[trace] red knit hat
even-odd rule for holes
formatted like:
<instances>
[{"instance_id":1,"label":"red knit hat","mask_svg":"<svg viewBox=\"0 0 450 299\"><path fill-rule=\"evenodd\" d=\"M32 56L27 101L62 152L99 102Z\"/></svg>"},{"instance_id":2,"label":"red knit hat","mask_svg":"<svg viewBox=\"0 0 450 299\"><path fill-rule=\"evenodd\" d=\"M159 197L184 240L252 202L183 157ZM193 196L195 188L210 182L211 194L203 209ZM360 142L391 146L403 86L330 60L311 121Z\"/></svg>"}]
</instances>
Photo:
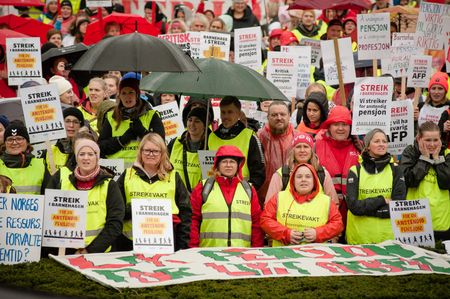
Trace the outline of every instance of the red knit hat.
<instances>
[{"instance_id":1,"label":"red knit hat","mask_svg":"<svg viewBox=\"0 0 450 299\"><path fill-rule=\"evenodd\" d=\"M329 126L334 123L343 122L346 124L351 125L352 123L351 113L350 112L346 107L337 105L330 112L326 121L322 123L322 128L327 130Z\"/></svg>"},{"instance_id":2,"label":"red knit hat","mask_svg":"<svg viewBox=\"0 0 450 299\"><path fill-rule=\"evenodd\" d=\"M448 76L446 73L442 72L438 72L434 74L430 80L428 87L429 91L431 89L433 85L438 85L442 86L445 90L445 92L448 92Z\"/></svg>"},{"instance_id":3,"label":"red knit hat","mask_svg":"<svg viewBox=\"0 0 450 299\"><path fill-rule=\"evenodd\" d=\"M314 148L314 141L311 135L304 133L300 133L295 136L294 137L292 141L292 148L294 148L297 144L302 143L304 143L308 145L312 148Z\"/></svg>"},{"instance_id":4,"label":"red knit hat","mask_svg":"<svg viewBox=\"0 0 450 299\"><path fill-rule=\"evenodd\" d=\"M290 31L283 31L280 36L280 42L281 46L287 46L291 44L289 43L295 42L299 42L296 36Z\"/></svg>"}]
</instances>

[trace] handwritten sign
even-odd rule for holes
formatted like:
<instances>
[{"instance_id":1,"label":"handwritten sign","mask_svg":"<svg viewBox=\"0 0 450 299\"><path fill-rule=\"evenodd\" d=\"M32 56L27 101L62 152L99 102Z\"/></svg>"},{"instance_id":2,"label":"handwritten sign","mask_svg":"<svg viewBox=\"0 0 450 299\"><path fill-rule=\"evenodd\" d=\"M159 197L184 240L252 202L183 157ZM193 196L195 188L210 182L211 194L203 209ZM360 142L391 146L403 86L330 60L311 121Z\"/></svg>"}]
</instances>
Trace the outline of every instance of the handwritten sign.
<instances>
[{"instance_id":1,"label":"handwritten sign","mask_svg":"<svg viewBox=\"0 0 450 299\"><path fill-rule=\"evenodd\" d=\"M414 143L414 121L413 116L414 110L412 101L408 99L404 100L394 101L391 104L391 115L390 134L388 134L389 141L388 146L388 152L392 155L401 155L407 146Z\"/></svg>"},{"instance_id":2,"label":"handwritten sign","mask_svg":"<svg viewBox=\"0 0 450 299\"><path fill-rule=\"evenodd\" d=\"M411 55L410 57L408 70L407 85L409 87L428 87L428 84L431 77L432 63L432 57L427 55Z\"/></svg>"},{"instance_id":3,"label":"handwritten sign","mask_svg":"<svg viewBox=\"0 0 450 299\"><path fill-rule=\"evenodd\" d=\"M261 69L262 59L261 51L262 37L261 27L248 27L246 28L236 29L234 32L235 63L244 65L254 70L258 71Z\"/></svg>"},{"instance_id":4,"label":"handwritten sign","mask_svg":"<svg viewBox=\"0 0 450 299\"><path fill-rule=\"evenodd\" d=\"M420 49L433 49L440 50L443 48L446 31L444 29L449 20L450 12L450 5L439 4L422 1L420 5L420 10L415 33L415 44Z\"/></svg>"},{"instance_id":5,"label":"handwritten sign","mask_svg":"<svg viewBox=\"0 0 450 299\"><path fill-rule=\"evenodd\" d=\"M212 168L214 164L214 158L217 152L218 151L212 150L199 150L198 153L199 160L202 173L202 179L206 179L212 175L213 175L212 170Z\"/></svg>"},{"instance_id":6,"label":"handwritten sign","mask_svg":"<svg viewBox=\"0 0 450 299\"><path fill-rule=\"evenodd\" d=\"M410 33L394 32L392 35L392 46L407 46L405 45L415 46L414 37L414 33Z\"/></svg>"},{"instance_id":7,"label":"handwritten sign","mask_svg":"<svg viewBox=\"0 0 450 299\"><path fill-rule=\"evenodd\" d=\"M42 80L42 66L41 62L40 39L32 37L34 38L6 38L6 54L8 69L8 85L20 85L25 82L31 80Z\"/></svg>"},{"instance_id":8,"label":"handwritten sign","mask_svg":"<svg viewBox=\"0 0 450 299\"><path fill-rule=\"evenodd\" d=\"M358 60L377 59L384 58L390 55L390 21L390 13L377 13L375 14L358 14L357 17L358 55Z\"/></svg>"},{"instance_id":9,"label":"handwritten sign","mask_svg":"<svg viewBox=\"0 0 450 299\"><path fill-rule=\"evenodd\" d=\"M267 68L267 79L273 83L287 98L292 98L296 96L298 72L298 55L293 53L285 53L279 52L269 51L267 61L268 61Z\"/></svg>"},{"instance_id":10,"label":"handwritten sign","mask_svg":"<svg viewBox=\"0 0 450 299\"><path fill-rule=\"evenodd\" d=\"M391 53L390 58L381 59L382 69L382 74L391 74L395 78L402 77L406 77L409 69L409 64L411 55L417 52L417 48L413 45L405 43L397 46L392 46L390 49Z\"/></svg>"},{"instance_id":11,"label":"handwritten sign","mask_svg":"<svg viewBox=\"0 0 450 299\"><path fill-rule=\"evenodd\" d=\"M120 176L124 171L125 170L124 161L123 159L100 159L99 161L99 165L108 168L114 175L114 180L116 180L117 181Z\"/></svg>"},{"instance_id":12,"label":"handwritten sign","mask_svg":"<svg viewBox=\"0 0 450 299\"><path fill-rule=\"evenodd\" d=\"M343 80L344 83L351 83L355 81L356 77L352 47L350 38L342 38L337 40L338 42ZM334 48L334 40L327 40L325 41L321 41L321 45L323 60L323 64L325 72L325 80L328 85L335 85L339 84L338 74L336 60L336 56Z\"/></svg>"},{"instance_id":13,"label":"handwritten sign","mask_svg":"<svg viewBox=\"0 0 450 299\"><path fill-rule=\"evenodd\" d=\"M181 136L184 131L184 127L178 105L179 104L175 101L162 105L158 105L153 108L158 111L162 120L164 126L165 132L166 141L168 142L172 139Z\"/></svg>"}]
</instances>

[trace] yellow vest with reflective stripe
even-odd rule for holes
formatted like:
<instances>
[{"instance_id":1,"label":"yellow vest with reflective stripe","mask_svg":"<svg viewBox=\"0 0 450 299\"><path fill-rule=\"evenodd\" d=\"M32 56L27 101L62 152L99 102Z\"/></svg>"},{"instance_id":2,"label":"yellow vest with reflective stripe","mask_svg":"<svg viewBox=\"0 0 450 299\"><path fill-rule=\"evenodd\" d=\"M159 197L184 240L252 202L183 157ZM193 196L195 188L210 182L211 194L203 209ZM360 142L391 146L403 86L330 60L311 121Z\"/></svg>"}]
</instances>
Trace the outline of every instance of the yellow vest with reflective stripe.
<instances>
[{"instance_id":1,"label":"yellow vest with reflective stripe","mask_svg":"<svg viewBox=\"0 0 450 299\"><path fill-rule=\"evenodd\" d=\"M298 29L295 29L291 31L296 37L300 43L301 41L301 39L305 37L306 38L317 40L321 40L320 39L321 34L318 32L315 36L311 37L309 37L302 35Z\"/></svg>"},{"instance_id":2,"label":"yellow vest with reflective stripe","mask_svg":"<svg viewBox=\"0 0 450 299\"><path fill-rule=\"evenodd\" d=\"M348 209L347 216L346 239L348 244L374 244L389 240L394 240L394 234L392 228L390 218L385 219L369 216L356 216ZM361 166L360 171L358 197L358 200L363 200L371 197L382 196L385 198L392 198L393 177L393 173L390 165L386 165L382 172L375 174L370 174ZM356 166L352 166L350 170L357 175L357 170Z\"/></svg>"},{"instance_id":3,"label":"yellow vest with reflective stripe","mask_svg":"<svg viewBox=\"0 0 450 299\"><path fill-rule=\"evenodd\" d=\"M51 148L53 155L53 159L55 166L55 170L57 170L66 165L67 159L68 161L69 154L62 153L56 145L52 145ZM51 173L50 160L49 154L47 151L45 159L47 162L47 168L50 173Z\"/></svg>"},{"instance_id":4,"label":"yellow vest with reflective stripe","mask_svg":"<svg viewBox=\"0 0 450 299\"><path fill-rule=\"evenodd\" d=\"M227 203L217 182L215 182L206 201L202 206L201 212L202 214L202 222L200 226L200 247L251 247L252 220L251 217L251 200L246 193L241 183L237 185L232 203L228 207ZM206 180L201 181L204 185Z\"/></svg>"},{"instance_id":5,"label":"yellow vest with reflective stripe","mask_svg":"<svg viewBox=\"0 0 450 299\"><path fill-rule=\"evenodd\" d=\"M231 139L220 139L215 133L209 134L208 145L209 150L218 150L219 147L225 145L232 145L238 147L241 151L245 157L245 163L242 169L242 176L245 178L249 178L250 175L248 167L248 155L250 140L253 135L253 131L245 127L240 133L240 134L235 137ZM252 153L255 154L257 153Z\"/></svg>"},{"instance_id":6,"label":"yellow vest with reflective stripe","mask_svg":"<svg viewBox=\"0 0 450 299\"><path fill-rule=\"evenodd\" d=\"M86 247L98 236L105 226L107 214L107 207L106 203L108 192L109 183L112 179L106 179L102 184L94 187L90 190L87 190L88 194L88 202L86 224L86 234L84 240ZM60 174L61 190L77 190L69 180L69 176L72 172L66 167L62 167L60 170ZM109 251L109 247L108 249L105 251Z\"/></svg>"},{"instance_id":7,"label":"yellow vest with reflective stripe","mask_svg":"<svg viewBox=\"0 0 450 299\"><path fill-rule=\"evenodd\" d=\"M187 160L186 162L188 178L189 178L190 190L194 189L194 188L202 179L202 174L197 151L196 153L186 151L186 156ZM170 161L174 167L174 170L178 173L185 184L187 186L186 182L185 173L183 166L183 146L178 137L173 145L172 150L170 156Z\"/></svg>"},{"instance_id":8,"label":"yellow vest with reflective stripe","mask_svg":"<svg viewBox=\"0 0 450 299\"><path fill-rule=\"evenodd\" d=\"M159 181L153 183L149 183L141 179L134 168L129 168L125 170L124 184L124 188L126 199L126 204L131 204L131 200L134 198L139 199L166 199L171 201L172 207L172 214L175 215L179 214L179 211L175 201L176 183L175 174L177 173L173 170L167 180ZM132 220L125 220L123 226L123 232L125 236L132 240Z\"/></svg>"},{"instance_id":9,"label":"yellow vest with reflective stripe","mask_svg":"<svg viewBox=\"0 0 450 299\"><path fill-rule=\"evenodd\" d=\"M293 197L289 190L278 193L277 210L277 221L284 226L297 231L303 232L305 228L315 228L327 224L329 216L329 211L331 199L320 191L313 200L299 204ZM272 247L285 246L283 243L277 240L273 240Z\"/></svg>"},{"instance_id":10,"label":"yellow vest with reflective stripe","mask_svg":"<svg viewBox=\"0 0 450 299\"><path fill-rule=\"evenodd\" d=\"M126 168L130 167L136 158L140 140L133 140L127 144L119 151L113 154L107 156L107 158L112 159L124 159L125 166ZM119 137L123 135L130 127L131 119L122 120L119 127L117 129L117 124L112 116L114 111L110 111L106 113L106 118L110 125L112 130L112 137ZM155 110L150 110L143 114L139 118L144 128L149 128L152 119L154 114L155 114Z\"/></svg>"},{"instance_id":11,"label":"yellow vest with reflective stripe","mask_svg":"<svg viewBox=\"0 0 450 299\"><path fill-rule=\"evenodd\" d=\"M23 168L8 168L5 164L3 160L0 160L0 174L9 177L12 181L12 185L16 190L17 193L22 194L32 194L37 195L41 194L41 187L44 179L45 169L45 164L43 158L32 158L28 166Z\"/></svg>"},{"instance_id":12,"label":"yellow vest with reflective stripe","mask_svg":"<svg viewBox=\"0 0 450 299\"><path fill-rule=\"evenodd\" d=\"M84 119L88 121L89 123L89 125L93 131L94 131L98 134L97 120L97 116L92 114L87 111L81 106L79 106L78 109L82 112Z\"/></svg>"},{"instance_id":13,"label":"yellow vest with reflective stripe","mask_svg":"<svg viewBox=\"0 0 450 299\"><path fill-rule=\"evenodd\" d=\"M408 188L406 200L423 199L429 199L430 207L433 229L435 231L447 231L450 227L450 194L449 190L444 190L440 189L437 180L437 175L434 168L430 167L428 172L417 188ZM445 149L445 157L450 154L450 149Z\"/></svg>"}]
</instances>

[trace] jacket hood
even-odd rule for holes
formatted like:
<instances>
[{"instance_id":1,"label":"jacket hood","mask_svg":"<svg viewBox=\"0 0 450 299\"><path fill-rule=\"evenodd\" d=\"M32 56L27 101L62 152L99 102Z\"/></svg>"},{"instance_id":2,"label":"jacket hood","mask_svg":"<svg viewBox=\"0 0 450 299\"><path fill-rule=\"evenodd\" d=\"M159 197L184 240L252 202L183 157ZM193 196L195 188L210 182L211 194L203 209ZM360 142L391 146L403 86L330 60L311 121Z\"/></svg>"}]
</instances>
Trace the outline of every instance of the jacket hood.
<instances>
[{"instance_id":1,"label":"jacket hood","mask_svg":"<svg viewBox=\"0 0 450 299\"><path fill-rule=\"evenodd\" d=\"M226 157L239 158L240 162L238 168L237 175L241 180L242 178L242 169L245 163L245 157L241 151L240 149L235 146L228 145L224 145L219 147L215 157L214 160L214 168L218 170L218 164L221 159Z\"/></svg>"},{"instance_id":2,"label":"jacket hood","mask_svg":"<svg viewBox=\"0 0 450 299\"><path fill-rule=\"evenodd\" d=\"M322 124L322 128L324 129L328 129L330 125L334 123L343 122L346 124L351 125L352 123L351 113L350 112L346 107L342 106L335 106L330 112L326 121Z\"/></svg>"},{"instance_id":3,"label":"jacket hood","mask_svg":"<svg viewBox=\"0 0 450 299\"><path fill-rule=\"evenodd\" d=\"M305 163L301 163L296 166L292 172L291 176L290 177L290 191L291 193L294 197L296 201L301 202L309 201L311 200L319 193L320 189L320 182L318 177L317 172L313 166L309 164ZM314 186L310 194L304 195L300 195L297 191L296 192L294 180L295 182L295 175L298 169L303 166L304 166L308 167L311 171L314 177Z\"/></svg>"}]
</instances>

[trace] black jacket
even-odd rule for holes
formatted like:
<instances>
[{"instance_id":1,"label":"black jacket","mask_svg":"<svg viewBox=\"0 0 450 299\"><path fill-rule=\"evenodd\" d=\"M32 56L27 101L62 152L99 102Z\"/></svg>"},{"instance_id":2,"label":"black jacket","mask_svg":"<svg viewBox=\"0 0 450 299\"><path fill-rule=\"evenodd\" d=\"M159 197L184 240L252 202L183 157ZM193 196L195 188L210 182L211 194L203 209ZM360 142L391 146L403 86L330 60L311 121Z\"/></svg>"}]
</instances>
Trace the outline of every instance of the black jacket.
<instances>
[{"instance_id":1,"label":"black jacket","mask_svg":"<svg viewBox=\"0 0 450 299\"><path fill-rule=\"evenodd\" d=\"M447 147L450 146L450 132L444 132L444 123L448 120L450 120L449 115L450 108L445 111L442 114L439 121L438 125L440 129L441 133L441 139L444 147L447 146Z\"/></svg>"},{"instance_id":2,"label":"black jacket","mask_svg":"<svg viewBox=\"0 0 450 299\"><path fill-rule=\"evenodd\" d=\"M233 13L231 6L228 10L226 14L230 15L233 19L233 25L232 32L236 29L260 26L260 24L258 20L254 14L249 6L247 6L244 12L244 16L242 18L238 19L234 18Z\"/></svg>"}]
</instances>

